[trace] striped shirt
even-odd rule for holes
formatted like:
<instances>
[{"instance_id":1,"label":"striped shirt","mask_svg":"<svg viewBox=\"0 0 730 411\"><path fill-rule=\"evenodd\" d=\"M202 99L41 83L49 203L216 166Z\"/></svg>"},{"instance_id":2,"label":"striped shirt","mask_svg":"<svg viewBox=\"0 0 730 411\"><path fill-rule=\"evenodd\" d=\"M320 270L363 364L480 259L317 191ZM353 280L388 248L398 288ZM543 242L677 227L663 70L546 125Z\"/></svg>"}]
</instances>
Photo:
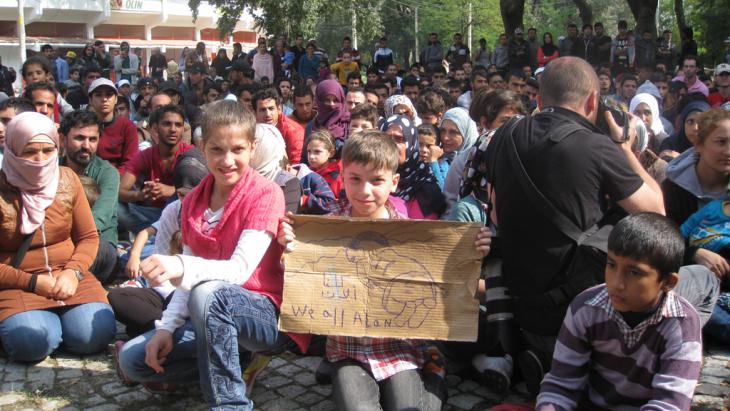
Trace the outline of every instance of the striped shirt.
<instances>
[{"instance_id":1,"label":"striped shirt","mask_svg":"<svg viewBox=\"0 0 730 411\"><path fill-rule=\"evenodd\" d=\"M604 284L584 291L572 302L564 320L555 348L551 370L542 381L541 392L537 399L537 410L572 410L584 405L592 409L605 408L619 410L688 410L700 372L702 360L701 328L697 312L686 300L670 291L654 314L632 329L628 326L619 312L614 309Z\"/></svg>"}]
</instances>

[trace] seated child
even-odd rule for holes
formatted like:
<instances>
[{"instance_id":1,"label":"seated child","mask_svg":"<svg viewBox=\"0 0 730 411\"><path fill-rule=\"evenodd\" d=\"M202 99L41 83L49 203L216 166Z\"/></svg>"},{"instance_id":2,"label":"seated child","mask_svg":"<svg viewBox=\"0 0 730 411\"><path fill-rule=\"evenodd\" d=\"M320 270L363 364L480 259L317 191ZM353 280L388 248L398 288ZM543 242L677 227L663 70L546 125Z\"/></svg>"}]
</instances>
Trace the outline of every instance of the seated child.
<instances>
[{"instance_id":1,"label":"seated child","mask_svg":"<svg viewBox=\"0 0 730 411\"><path fill-rule=\"evenodd\" d=\"M369 103L363 103L355 106L350 113L350 123L349 136L351 136L358 132L376 129L378 122L378 112L376 107Z\"/></svg>"},{"instance_id":2,"label":"seated child","mask_svg":"<svg viewBox=\"0 0 730 411\"><path fill-rule=\"evenodd\" d=\"M419 146L419 160L430 165L432 171L437 180L439 186L443 191L444 181L449 169L449 163L442 157L444 153L441 147L440 132L438 128L431 124L425 123L417 127Z\"/></svg>"},{"instance_id":3,"label":"seated child","mask_svg":"<svg viewBox=\"0 0 730 411\"><path fill-rule=\"evenodd\" d=\"M717 199L712 201L693 214L682 224L680 229L683 235L688 241L689 246L707 249L716 253L730 260L730 192L729 190L724 199Z\"/></svg>"},{"instance_id":4,"label":"seated child","mask_svg":"<svg viewBox=\"0 0 730 411\"><path fill-rule=\"evenodd\" d=\"M322 215L330 213L332 206L336 204L337 200L330 186L324 178L310 169L306 164L301 164L293 165L287 164L287 171L297 177L300 183L302 191L301 199L298 213L303 214Z\"/></svg>"},{"instance_id":5,"label":"seated child","mask_svg":"<svg viewBox=\"0 0 730 411\"><path fill-rule=\"evenodd\" d=\"M285 141L277 128L271 125L265 124L257 124L255 132L256 144L256 148L250 159L250 166L256 170L260 175L277 184L281 189L284 194L286 211L298 212L300 206L302 194L302 188L298 179L284 168L287 162Z\"/></svg>"},{"instance_id":6,"label":"seated child","mask_svg":"<svg viewBox=\"0 0 730 411\"><path fill-rule=\"evenodd\" d=\"M342 187L341 168L340 161L334 159L336 150L335 145L335 140L331 133L325 129L321 129L311 133L307 147L308 162L310 169L323 177L330 186L336 198L340 198Z\"/></svg>"},{"instance_id":7,"label":"seated child","mask_svg":"<svg viewBox=\"0 0 730 411\"><path fill-rule=\"evenodd\" d=\"M334 370L333 385L333 394L336 410L368 409L398 410L403 409L440 410L444 399L443 392L444 386L442 377L430 372L423 372L427 352L424 341L402 339L328 336L326 348L326 358L333 363ZM333 215L383 219L400 219L405 217L395 209L388 196L395 191L400 177L396 172L399 164L398 147L392 139L377 131L369 131L353 135L345 142L342 153L343 175L346 197L341 202L341 208ZM287 245L295 239L291 218L282 219L277 238L282 247ZM488 254L491 234L485 229L478 235L475 246L482 255Z\"/></svg>"},{"instance_id":8,"label":"seated child","mask_svg":"<svg viewBox=\"0 0 730 411\"><path fill-rule=\"evenodd\" d=\"M684 241L675 226L665 217L652 213L639 213L625 218L616 225L608 238L608 255L605 273L605 283L582 292L571 303L559 334L550 371L543 379L536 410L611 409L655 409L689 410L702 365L702 345L700 321L697 311L687 300L672 291L679 281L679 269L684 255Z\"/></svg>"}]
</instances>

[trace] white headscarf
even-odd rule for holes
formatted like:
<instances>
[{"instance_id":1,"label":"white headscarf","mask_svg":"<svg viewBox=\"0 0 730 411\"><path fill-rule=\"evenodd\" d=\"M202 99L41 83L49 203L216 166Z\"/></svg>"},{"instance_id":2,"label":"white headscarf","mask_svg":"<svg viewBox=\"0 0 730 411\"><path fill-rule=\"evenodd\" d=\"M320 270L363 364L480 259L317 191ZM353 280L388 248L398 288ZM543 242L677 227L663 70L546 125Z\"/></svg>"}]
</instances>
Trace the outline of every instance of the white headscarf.
<instances>
[{"instance_id":1,"label":"white headscarf","mask_svg":"<svg viewBox=\"0 0 730 411\"><path fill-rule=\"evenodd\" d=\"M268 124L257 124L255 133L256 141L256 147L250 162L250 166L257 170L261 175L270 180L273 181L281 169L281 161L286 155L284 139L277 128Z\"/></svg>"},{"instance_id":2,"label":"white headscarf","mask_svg":"<svg viewBox=\"0 0 730 411\"><path fill-rule=\"evenodd\" d=\"M634 96L630 102L629 111L633 114L639 104L644 103L648 105L652 114L652 123L650 127L655 137L665 133L661 119L656 98L650 94L646 93L639 93Z\"/></svg>"}]
</instances>

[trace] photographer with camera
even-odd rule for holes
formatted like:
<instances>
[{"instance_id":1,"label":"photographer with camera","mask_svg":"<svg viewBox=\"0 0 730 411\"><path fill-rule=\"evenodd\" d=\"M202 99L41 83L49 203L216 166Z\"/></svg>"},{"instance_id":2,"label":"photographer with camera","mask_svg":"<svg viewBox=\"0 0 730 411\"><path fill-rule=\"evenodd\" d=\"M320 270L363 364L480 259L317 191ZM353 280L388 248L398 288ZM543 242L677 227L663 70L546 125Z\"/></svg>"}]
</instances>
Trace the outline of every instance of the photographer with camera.
<instances>
[{"instance_id":1,"label":"photographer with camera","mask_svg":"<svg viewBox=\"0 0 730 411\"><path fill-rule=\"evenodd\" d=\"M664 215L664 206L660 187L643 168L632 150L637 120L630 114L620 127L616 120L622 116L599 105L599 83L595 72L589 64L580 58L562 57L547 66L540 81L539 107L541 112L533 116L512 119L499 130L488 147L487 158L491 200L496 210L500 246L503 251L503 272L514 301L514 314L526 349L518 358L529 392L536 395L544 372L548 370L556 338L568 305L574 296L590 286L603 282L606 236L603 240L603 254L599 251L591 258L578 259L577 235L593 227L600 232L600 223L623 211L632 214L649 210ZM605 131L596 126L597 120L603 120Z\"/></svg>"}]
</instances>

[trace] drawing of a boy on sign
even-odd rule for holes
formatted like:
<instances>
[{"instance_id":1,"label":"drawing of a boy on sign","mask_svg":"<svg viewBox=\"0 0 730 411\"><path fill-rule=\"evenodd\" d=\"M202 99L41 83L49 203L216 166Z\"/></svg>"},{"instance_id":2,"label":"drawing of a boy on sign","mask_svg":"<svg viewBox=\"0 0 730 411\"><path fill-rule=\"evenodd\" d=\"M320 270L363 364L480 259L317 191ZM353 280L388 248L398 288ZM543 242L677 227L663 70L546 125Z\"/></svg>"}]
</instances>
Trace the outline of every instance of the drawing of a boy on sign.
<instances>
[{"instance_id":1,"label":"drawing of a boy on sign","mask_svg":"<svg viewBox=\"0 0 730 411\"><path fill-rule=\"evenodd\" d=\"M422 264L411 258L399 254L389 247L389 240L382 235L374 232L365 231L361 233L349 242L346 254L348 261L356 265L356 270L359 280L369 289L377 288L382 290L382 296L381 303L384 310L390 314L394 315L393 321L398 327L418 328L423 324L432 309L436 308L438 287L430 273Z\"/></svg>"}]
</instances>

